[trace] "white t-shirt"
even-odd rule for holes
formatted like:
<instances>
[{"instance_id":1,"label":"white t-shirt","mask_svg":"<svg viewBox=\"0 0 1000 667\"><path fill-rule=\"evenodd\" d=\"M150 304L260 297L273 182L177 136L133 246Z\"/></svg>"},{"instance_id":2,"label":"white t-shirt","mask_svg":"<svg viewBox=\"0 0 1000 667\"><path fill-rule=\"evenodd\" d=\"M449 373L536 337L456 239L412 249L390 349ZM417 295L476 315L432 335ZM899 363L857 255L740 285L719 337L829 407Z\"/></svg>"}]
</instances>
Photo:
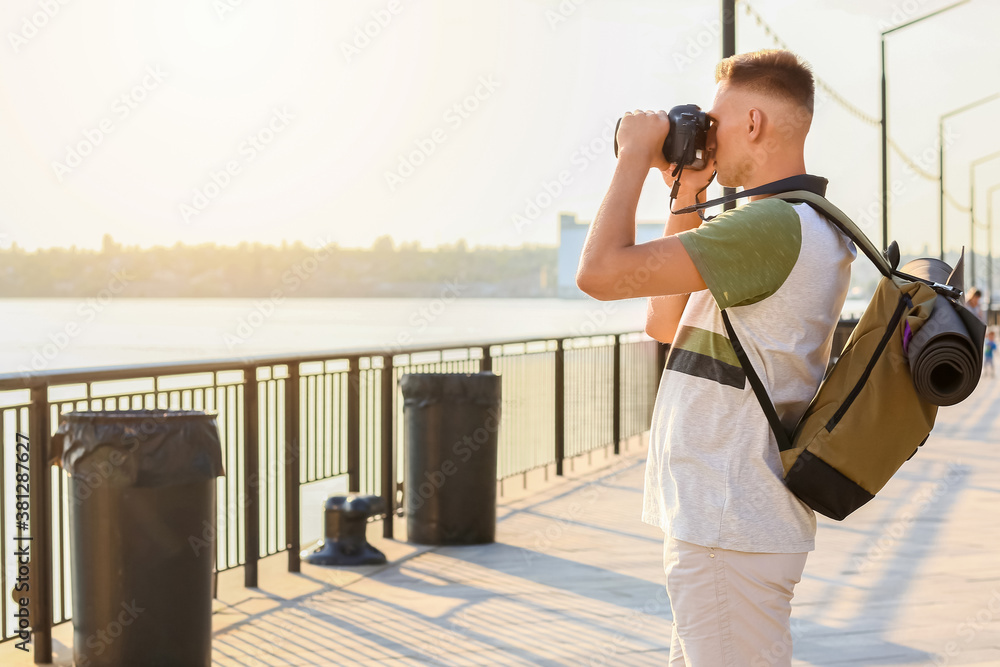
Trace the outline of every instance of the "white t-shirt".
<instances>
[{"instance_id":1,"label":"white t-shirt","mask_svg":"<svg viewBox=\"0 0 1000 667\"><path fill-rule=\"evenodd\" d=\"M705 546L748 552L793 553L813 550L816 525L814 512L787 490L775 437L727 337L719 308L727 308L733 327L786 428L793 428L810 403L827 369L834 331L848 291L851 263L856 256L855 245L810 206L772 198L755 201L722 214L679 237L709 289L690 294L661 379L654 407L645 480L643 521L660 526L669 537Z\"/></svg>"}]
</instances>

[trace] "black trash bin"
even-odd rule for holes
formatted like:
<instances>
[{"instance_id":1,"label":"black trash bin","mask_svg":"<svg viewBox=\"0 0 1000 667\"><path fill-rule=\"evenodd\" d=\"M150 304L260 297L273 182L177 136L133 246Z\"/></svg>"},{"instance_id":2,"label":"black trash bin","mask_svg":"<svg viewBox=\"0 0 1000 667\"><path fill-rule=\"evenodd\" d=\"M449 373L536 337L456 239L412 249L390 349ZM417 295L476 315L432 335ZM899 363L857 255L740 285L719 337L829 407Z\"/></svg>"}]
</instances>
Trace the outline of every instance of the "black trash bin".
<instances>
[{"instance_id":1,"label":"black trash bin","mask_svg":"<svg viewBox=\"0 0 1000 667\"><path fill-rule=\"evenodd\" d=\"M501 378L490 372L474 374L406 374L399 379L404 401L405 474L404 481L408 541L422 544L451 545L491 543L495 540L496 514L497 442L500 419Z\"/></svg>"},{"instance_id":2,"label":"black trash bin","mask_svg":"<svg viewBox=\"0 0 1000 667\"><path fill-rule=\"evenodd\" d=\"M134 411L66 413L53 440L52 457L71 475L69 504L75 664L79 666L211 667L212 574L216 551L214 538L215 478L224 474L216 418L201 411Z\"/></svg>"}]
</instances>

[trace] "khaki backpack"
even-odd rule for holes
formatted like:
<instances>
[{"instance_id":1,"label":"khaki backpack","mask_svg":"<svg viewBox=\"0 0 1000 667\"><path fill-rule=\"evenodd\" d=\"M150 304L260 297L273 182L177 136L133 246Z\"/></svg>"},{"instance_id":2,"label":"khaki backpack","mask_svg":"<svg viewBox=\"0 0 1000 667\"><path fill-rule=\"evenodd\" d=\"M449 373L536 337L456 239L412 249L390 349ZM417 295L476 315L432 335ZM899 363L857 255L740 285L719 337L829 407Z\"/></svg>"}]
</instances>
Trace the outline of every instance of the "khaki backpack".
<instances>
[{"instance_id":1,"label":"khaki backpack","mask_svg":"<svg viewBox=\"0 0 1000 667\"><path fill-rule=\"evenodd\" d=\"M938 308L966 309L959 301L961 290L950 285L897 271L898 250L891 264L845 214L815 192L801 190L774 194L785 201L809 203L848 236L875 265L883 276L869 304L836 363L831 367L806 411L791 434L787 433L738 339L726 310L721 313L731 342L776 436L788 488L814 510L839 521L871 499L929 436L939 407L927 399L935 392L914 382L911 370L912 359L905 349ZM963 313L958 314L968 330L955 332L948 344L964 345L963 334L979 359L970 359L952 379L964 383L953 388L949 405L967 396L978 382L985 325L981 329ZM945 363L938 357L928 362L940 364Z\"/></svg>"}]
</instances>

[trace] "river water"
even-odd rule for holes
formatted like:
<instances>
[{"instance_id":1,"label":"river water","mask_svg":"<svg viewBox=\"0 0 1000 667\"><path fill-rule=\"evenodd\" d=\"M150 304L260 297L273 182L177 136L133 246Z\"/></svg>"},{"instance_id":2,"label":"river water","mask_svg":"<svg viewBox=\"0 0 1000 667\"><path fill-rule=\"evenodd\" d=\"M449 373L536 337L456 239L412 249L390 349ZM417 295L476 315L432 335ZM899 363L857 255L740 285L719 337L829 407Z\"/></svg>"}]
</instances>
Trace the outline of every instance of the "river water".
<instances>
[{"instance_id":1,"label":"river water","mask_svg":"<svg viewBox=\"0 0 1000 667\"><path fill-rule=\"evenodd\" d=\"M109 299L0 299L0 373L181 361L236 358L267 354L294 353L361 348L370 351L396 351L407 345L429 345L637 331L644 327L646 299L611 302L577 299L441 298L430 299L393 298L285 299L276 303L266 299ZM862 310L864 303L850 301L844 313Z\"/></svg>"}]
</instances>

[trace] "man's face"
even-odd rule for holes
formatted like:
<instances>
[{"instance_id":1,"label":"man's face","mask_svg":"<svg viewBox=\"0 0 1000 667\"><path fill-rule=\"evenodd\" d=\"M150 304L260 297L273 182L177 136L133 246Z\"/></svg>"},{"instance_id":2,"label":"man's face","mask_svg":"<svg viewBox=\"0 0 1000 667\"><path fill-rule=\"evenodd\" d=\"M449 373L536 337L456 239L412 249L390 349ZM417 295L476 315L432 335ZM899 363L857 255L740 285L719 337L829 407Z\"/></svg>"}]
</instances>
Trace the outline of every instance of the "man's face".
<instances>
[{"instance_id":1,"label":"man's face","mask_svg":"<svg viewBox=\"0 0 1000 667\"><path fill-rule=\"evenodd\" d=\"M746 142L746 133L747 111L745 95L738 90L730 87L727 82L720 82L717 87L713 105L708 114L713 121L708 138L707 149L714 152L718 183L728 187L738 187L743 185L752 172L753 162L749 157Z\"/></svg>"}]
</instances>

